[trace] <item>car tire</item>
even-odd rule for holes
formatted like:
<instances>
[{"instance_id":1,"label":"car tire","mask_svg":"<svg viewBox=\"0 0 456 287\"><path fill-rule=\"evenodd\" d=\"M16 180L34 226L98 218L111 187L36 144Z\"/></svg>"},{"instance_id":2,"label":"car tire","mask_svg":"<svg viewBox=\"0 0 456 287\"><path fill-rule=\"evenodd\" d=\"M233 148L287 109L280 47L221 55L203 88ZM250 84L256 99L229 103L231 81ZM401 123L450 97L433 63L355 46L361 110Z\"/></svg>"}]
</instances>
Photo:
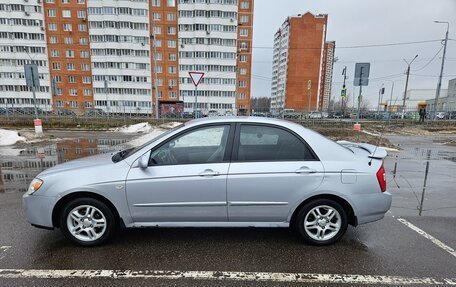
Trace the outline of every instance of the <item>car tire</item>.
<instances>
[{"instance_id":1,"label":"car tire","mask_svg":"<svg viewBox=\"0 0 456 287\"><path fill-rule=\"evenodd\" d=\"M64 236L75 244L80 246L89 247L101 245L107 242L115 231L116 223L115 217L111 209L105 204L97 199L89 198L78 198L68 202L64 207L60 219L60 228ZM73 232L69 230L74 230Z\"/></svg>"},{"instance_id":2,"label":"car tire","mask_svg":"<svg viewBox=\"0 0 456 287\"><path fill-rule=\"evenodd\" d=\"M343 207L336 201L329 199L316 199L307 203L299 210L295 221L294 222L294 230L296 230L302 239L308 244L320 246L329 245L338 241L345 233L348 225L347 214Z\"/></svg>"}]
</instances>

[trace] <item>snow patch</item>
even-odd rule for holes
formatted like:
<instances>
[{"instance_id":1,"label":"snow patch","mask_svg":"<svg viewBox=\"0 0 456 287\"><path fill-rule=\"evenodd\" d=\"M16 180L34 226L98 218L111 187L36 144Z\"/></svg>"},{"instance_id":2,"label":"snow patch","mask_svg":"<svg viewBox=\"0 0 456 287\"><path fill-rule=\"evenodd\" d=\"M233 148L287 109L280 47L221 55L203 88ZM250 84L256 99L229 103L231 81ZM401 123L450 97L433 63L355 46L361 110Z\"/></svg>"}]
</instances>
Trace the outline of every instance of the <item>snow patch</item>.
<instances>
[{"instance_id":1,"label":"snow patch","mask_svg":"<svg viewBox=\"0 0 456 287\"><path fill-rule=\"evenodd\" d=\"M129 145L134 146L139 146L151 140L165 132L166 130L158 128L157 128L152 131L137 138L132 140L133 141L128 142Z\"/></svg>"},{"instance_id":2,"label":"snow patch","mask_svg":"<svg viewBox=\"0 0 456 287\"><path fill-rule=\"evenodd\" d=\"M145 133L151 131L153 128L150 124L146 122L141 122L143 123L140 123L128 126L118 127L120 128L111 129L111 131L126 133Z\"/></svg>"},{"instance_id":3,"label":"snow patch","mask_svg":"<svg viewBox=\"0 0 456 287\"><path fill-rule=\"evenodd\" d=\"M1 129L0 130L0 146L4 146L13 145L17 142L20 141L24 141L27 139L23 137L19 135L20 134L16 131Z\"/></svg>"}]
</instances>

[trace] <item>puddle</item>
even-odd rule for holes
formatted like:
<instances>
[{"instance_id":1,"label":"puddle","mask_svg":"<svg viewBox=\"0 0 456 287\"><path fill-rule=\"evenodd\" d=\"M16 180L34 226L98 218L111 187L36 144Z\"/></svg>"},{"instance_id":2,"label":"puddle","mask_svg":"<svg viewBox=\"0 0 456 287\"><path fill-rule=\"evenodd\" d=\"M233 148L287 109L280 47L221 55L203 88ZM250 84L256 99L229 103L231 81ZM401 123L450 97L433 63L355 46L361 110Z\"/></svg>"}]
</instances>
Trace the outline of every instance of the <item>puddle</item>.
<instances>
[{"instance_id":1,"label":"puddle","mask_svg":"<svg viewBox=\"0 0 456 287\"><path fill-rule=\"evenodd\" d=\"M63 162L97 154L110 152L122 149L128 140L126 139L115 139L75 138L46 145L29 147L22 149L0 148L0 193L26 192L28 185L34 177L42 171Z\"/></svg>"}]
</instances>

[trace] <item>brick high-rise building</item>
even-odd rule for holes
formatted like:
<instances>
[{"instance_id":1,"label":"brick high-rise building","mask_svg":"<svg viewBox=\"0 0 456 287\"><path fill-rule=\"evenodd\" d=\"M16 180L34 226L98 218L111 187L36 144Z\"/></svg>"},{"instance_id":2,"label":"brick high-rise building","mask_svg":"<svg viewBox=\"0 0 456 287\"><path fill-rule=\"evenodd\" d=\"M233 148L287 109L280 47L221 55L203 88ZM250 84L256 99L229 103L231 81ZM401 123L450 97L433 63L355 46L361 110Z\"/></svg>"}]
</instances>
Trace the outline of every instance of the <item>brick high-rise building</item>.
<instances>
[{"instance_id":1,"label":"brick high-rise building","mask_svg":"<svg viewBox=\"0 0 456 287\"><path fill-rule=\"evenodd\" d=\"M249 109L251 75L251 50L254 0L30 0L15 5L6 0L0 0L0 94L0 106L19 107L33 107L31 91L25 84L23 65L29 63L38 63L41 85L37 93L39 106L43 109L70 109L82 114L86 109L99 108L110 113L150 114L154 112L155 96L161 102L185 102L185 110L194 111L194 94L198 94L198 108L205 113L213 109L222 114L228 112L246 113ZM188 74L189 71L201 71L207 73L196 92ZM55 97L51 96L51 78L55 83Z\"/></svg>"},{"instance_id":2,"label":"brick high-rise building","mask_svg":"<svg viewBox=\"0 0 456 287\"><path fill-rule=\"evenodd\" d=\"M326 110L329 102L329 97L331 82L332 68L332 64L334 52L335 42L327 43L326 36L328 15L314 15L309 12L306 14L288 17L274 36L273 68L271 96L271 111L279 113L284 109L293 109L296 111L308 111L310 106L310 111L319 111ZM308 90L309 84L311 80L310 91ZM327 64L328 60L332 63Z\"/></svg>"}]
</instances>

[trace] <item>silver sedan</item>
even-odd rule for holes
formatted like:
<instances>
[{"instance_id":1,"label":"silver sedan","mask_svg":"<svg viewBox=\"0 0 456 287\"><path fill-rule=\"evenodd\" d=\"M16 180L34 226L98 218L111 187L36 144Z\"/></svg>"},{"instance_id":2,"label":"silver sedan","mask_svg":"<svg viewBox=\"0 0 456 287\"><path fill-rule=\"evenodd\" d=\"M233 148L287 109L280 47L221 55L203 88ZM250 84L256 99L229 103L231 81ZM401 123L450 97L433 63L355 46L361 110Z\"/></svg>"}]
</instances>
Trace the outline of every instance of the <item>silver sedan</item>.
<instances>
[{"instance_id":1,"label":"silver sedan","mask_svg":"<svg viewBox=\"0 0 456 287\"><path fill-rule=\"evenodd\" d=\"M382 219L391 206L391 194L387 192L383 162L386 151L368 144L332 141L300 125L286 121L256 117L237 118L233 117L194 120L168 131L143 145L113 154L103 154L64 163L43 171L31 183L29 189L23 197L23 205L27 219L33 226L51 229L60 228L65 237L79 245L90 246L102 244L114 235L116 229L122 227L292 227L308 244L323 245L334 243L342 237L349 224L354 226Z\"/></svg>"}]
</instances>

